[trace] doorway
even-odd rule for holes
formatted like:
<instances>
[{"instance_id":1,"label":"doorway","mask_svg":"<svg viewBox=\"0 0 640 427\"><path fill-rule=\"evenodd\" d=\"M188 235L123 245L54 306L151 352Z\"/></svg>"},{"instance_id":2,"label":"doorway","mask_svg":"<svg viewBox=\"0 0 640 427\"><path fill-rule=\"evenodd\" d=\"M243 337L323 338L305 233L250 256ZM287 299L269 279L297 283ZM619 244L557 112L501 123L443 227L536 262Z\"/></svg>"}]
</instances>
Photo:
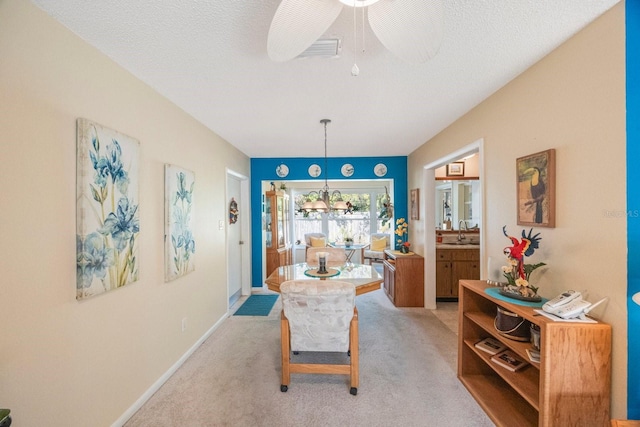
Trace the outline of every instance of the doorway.
<instances>
[{"instance_id":1,"label":"doorway","mask_svg":"<svg viewBox=\"0 0 640 427\"><path fill-rule=\"evenodd\" d=\"M478 214L477 223L480 229L480 277L485 277L485 261L484 249L485 243L486 221L484 209L484 197L483 180L484 176L483 139L480 139L424 166L423 181L422 185L425 190L425 201L431 201L431 207L435 204L437 192L436 169L474 154L478 156L478 177L477 188L478 200L473 203L477 208L473 210ZM437 221L436 209L425 209L424 241L425 263L425 309L436 309L436 233Z\"/></svg>"},{"instance_id":2,"label":"doorway","mask_svg":"<svg viewBox=\"0 0 640 427\"><path fill-rule=\"evenodd\" d=\"M241 297L251 293L248 263L249 255L249 249L245 243L248 232L248 220L247 216L249 212L248 181L247 177L227 169L226 197L227 223L226 229L227 265L227 271L228 309L234 305Z\"/></svg>"}]
</instances>

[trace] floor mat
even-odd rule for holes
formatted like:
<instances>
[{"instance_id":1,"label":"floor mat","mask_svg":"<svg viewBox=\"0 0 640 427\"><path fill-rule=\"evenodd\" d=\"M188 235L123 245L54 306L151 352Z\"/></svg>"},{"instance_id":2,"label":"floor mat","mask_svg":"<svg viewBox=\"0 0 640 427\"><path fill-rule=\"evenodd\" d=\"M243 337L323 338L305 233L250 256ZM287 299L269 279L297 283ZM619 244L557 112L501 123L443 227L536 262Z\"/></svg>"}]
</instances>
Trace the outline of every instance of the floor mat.
<instances>
[{"instance_id":1,"label":"floor mat","mask_svg":"<svg viewBox=\"0 0 640 427\"><path fill-rule=\"evenodd\" d=\"M233 315L254 316L268 316L279 295L251 295Z\"/></svg>"}]
</instances>

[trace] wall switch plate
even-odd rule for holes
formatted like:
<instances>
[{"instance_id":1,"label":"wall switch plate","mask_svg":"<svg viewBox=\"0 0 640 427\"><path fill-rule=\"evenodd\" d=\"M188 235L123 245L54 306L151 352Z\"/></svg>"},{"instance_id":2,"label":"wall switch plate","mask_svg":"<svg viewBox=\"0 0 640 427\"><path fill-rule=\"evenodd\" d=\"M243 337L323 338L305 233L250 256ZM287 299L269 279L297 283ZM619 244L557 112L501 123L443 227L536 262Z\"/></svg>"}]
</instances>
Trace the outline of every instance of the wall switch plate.
<instances>
[{"instance_id":1,"label":"wall switch plate","mask_svg":"<svg viewBox=\"0 0 640 427\"><path fill-rule=\"evenodd\" d=\"M187 319L185 316L182 320L181 327L182 332L184 332L186 330L187 326Z\"/></svg>"},{"instance_id":2,"label":"wall switch plate","mask_svg":"<svg viewBox=\"0 0 640 427\"><path fill-rule=\"evenodd\" d=\"M223 220L219 220L218 226L219 230L223 230L224 228L224 222Z\"/></svg>"}]
</instances>

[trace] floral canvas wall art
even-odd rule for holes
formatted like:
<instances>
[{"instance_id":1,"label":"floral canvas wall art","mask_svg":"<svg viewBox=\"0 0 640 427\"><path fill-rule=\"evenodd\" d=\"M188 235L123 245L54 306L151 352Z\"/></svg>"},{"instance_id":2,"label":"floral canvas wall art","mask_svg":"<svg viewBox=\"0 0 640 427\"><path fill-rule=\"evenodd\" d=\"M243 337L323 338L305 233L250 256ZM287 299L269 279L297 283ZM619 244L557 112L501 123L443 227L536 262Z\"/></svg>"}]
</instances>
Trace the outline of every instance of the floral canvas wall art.
<instances>
[{"instance_id":1,"label":"floral canvas wall art","mask_svg":"<svg viewBox=\"0 0 640 427\"><path fill-rule=\"evenodd\" d=\"M86 119L80 118L77 122L77 235L77 299L82 299L116 289L138 280L139 267L138 262L139 212L139 141Z\"/></svg>"},{"instance_id":2,"label":"floral canvas wall art","mask_svg":"<svg viewBox=\"0 0 640 427\"><path fill-rule=\"evenodd\" d=\"M170 281L182 276L194 270L195 241L193 235L193 227L192 223L193 213L193 195L195 180L194 173L176 166L167 164L165 168L165 281Z\"/></svg>"}]
</instances>

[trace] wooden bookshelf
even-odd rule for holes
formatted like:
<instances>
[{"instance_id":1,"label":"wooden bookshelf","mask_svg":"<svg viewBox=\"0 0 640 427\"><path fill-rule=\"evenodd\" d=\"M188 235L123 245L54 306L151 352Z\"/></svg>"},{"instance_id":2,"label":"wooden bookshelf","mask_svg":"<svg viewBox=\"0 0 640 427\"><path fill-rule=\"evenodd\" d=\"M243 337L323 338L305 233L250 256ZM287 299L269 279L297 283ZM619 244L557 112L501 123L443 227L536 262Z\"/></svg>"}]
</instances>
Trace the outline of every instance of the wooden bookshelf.
<instances>
[{"instance_id":1,"label":"wooden bookshelf","mask_svg":"<svg viewBox=\"0 0 640 427\"><path fill-rule=\"evenodd\" d=\"M603 323L556 322L534 312L532 308L496 299L485 293L487 282L476 280L461 280L459 286L459 317L458 377L488 415L497 426L550 426L571 425L610 426L611 352L611 327ZM528 361L526 349L531 348L531 343L515 341L501 335L495 329L494 322L498 305L521 316L530 322L540 327L541 359L539 364L533 362L519 371L512 372L491 361L491 355L475 348L475 343L487 337L493 337L503 343L513 352Z\"/></svg>"}]
</instances>

